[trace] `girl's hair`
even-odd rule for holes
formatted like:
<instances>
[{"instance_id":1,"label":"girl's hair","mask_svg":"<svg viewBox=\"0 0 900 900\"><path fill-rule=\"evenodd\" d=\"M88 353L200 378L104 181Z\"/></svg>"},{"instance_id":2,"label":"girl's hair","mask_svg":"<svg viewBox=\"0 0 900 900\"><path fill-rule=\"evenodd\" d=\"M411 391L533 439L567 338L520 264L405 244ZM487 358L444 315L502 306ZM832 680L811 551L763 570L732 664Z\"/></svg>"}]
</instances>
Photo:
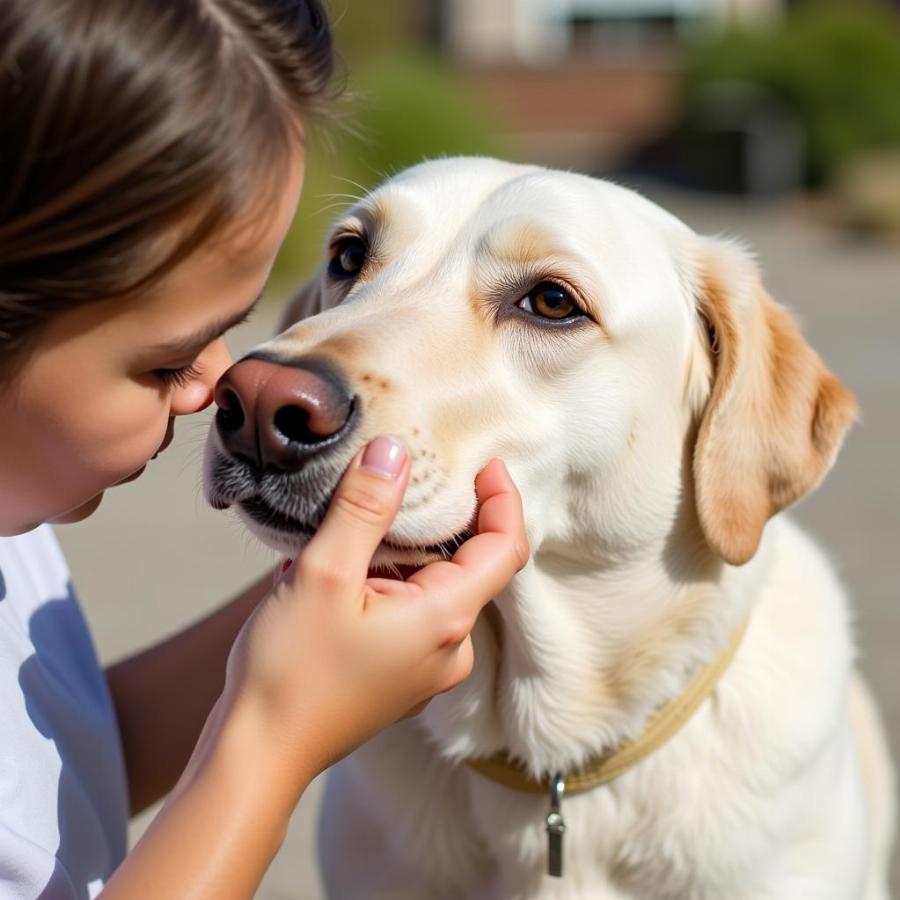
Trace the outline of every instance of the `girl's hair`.
<instances>
[{"instance_id":1,"label":"girl's hair","mask_svg":"<svg viewBox=\"0 0 900 900\"><path fill-rule=\"evenodd\" d=\"M46 321L56 313L82 303L139 294L259 197L262 186L274 188L300 136L300 118L320 112L330 95L334 60L331 31L320 0L1 0L0 5L0 376L9 373Z\"/></svg>"}]
</instances>

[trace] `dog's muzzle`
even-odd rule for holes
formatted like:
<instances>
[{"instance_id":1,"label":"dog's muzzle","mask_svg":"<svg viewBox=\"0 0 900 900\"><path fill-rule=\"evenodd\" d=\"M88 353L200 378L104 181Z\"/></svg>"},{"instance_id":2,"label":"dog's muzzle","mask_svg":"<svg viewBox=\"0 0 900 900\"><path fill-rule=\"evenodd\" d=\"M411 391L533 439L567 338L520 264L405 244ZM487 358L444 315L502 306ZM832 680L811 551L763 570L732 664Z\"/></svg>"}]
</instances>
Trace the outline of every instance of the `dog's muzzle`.
<instances>
[{"instance_id":1,"label":"dog's muzzle","mask_svg":"<svg viewBox=\"0 0 900 900\"><path fill-rule=\"evenodd\" d=\"M351 390L349 381L330 361L312 355L286 361L262 354L252 354L237 363L222 376L215 390L215 439L207 444L205 497L216 510L233 507L256 535L278 551L295 553L319 528L342 475L364 441L362 423L365 405L362 397ZM414 540L385 536L382 550L395 562L421 563L451 557L473 531L468 517L453 530L442 527L436 535Z\"/></svg>"},{"instance_id":2,"label":"dog's muzzle","mask_svg":"<svg viewBox=\"0 0 900 900\"><path fill-rule=\"evenodd\" d=\"M319 525L342 473L354 453L352 436L361 417L358 400L339 371L327 361L312 356L286 361L255 353L239 361L221 377L214 394L218 408L214 426L217 440L208 445L205 491L208 502L217 510L234 506L250 527L262 526L261 539L283 550L286 541L295 550L297 541L308 539Z\"/></svg>"}]
</instances>

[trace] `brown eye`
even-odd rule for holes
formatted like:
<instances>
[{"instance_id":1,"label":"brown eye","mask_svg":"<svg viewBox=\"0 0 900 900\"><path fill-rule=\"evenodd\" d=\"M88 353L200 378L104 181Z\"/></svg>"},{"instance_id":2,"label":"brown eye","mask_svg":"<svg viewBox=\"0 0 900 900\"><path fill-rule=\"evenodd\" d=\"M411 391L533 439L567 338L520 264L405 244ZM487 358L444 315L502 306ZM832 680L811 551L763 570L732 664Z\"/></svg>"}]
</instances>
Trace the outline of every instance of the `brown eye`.
<instances>
[{"instance_id":1,"label":"brown eye","mask_svg":"<svg viewBox=\"0 0 900 900\"><path fill-rule=\"evenodd\" d=\"M367 246L360 237L350 236L337 241L333 246L331 252L332 253L328 269L329 275L336 280L346 280L354 277L361 271L366 260L367 252Z\"/></svg>"},{"instance_id":2,"label":"brown eye","mask_svg":"<svg viewBox=\"0 0 900 900\"><path fill-rule=\"evenodd\" d=\"M518 306L525 311L541 318L556 320L560 320L583 316L583 312L567 290L551 282L543 282L534 287L528 294L519 301Z\"/></svg>"}]
</instances>

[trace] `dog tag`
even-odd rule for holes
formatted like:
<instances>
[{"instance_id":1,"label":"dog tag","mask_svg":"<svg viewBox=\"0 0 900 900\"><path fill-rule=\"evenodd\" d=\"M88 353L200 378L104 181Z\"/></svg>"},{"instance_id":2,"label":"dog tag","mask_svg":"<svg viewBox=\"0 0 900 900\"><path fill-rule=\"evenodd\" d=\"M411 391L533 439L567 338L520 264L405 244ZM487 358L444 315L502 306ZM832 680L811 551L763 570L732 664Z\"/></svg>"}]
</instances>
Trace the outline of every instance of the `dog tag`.
<instances>
[{"instance_id":1,"label":"dog tag","mask_svg":"<svg viewBox=\"0 0 900 900\"><path fill-rule=\"evenodd\" d=\"M566 827L561 811L561 802L565 788L565 782L561 773L557 773L551 780L550 789L550 808L545 820L548 837L548 874L553 877L562 877L562 845L563 835Z\"/></svg>"}]
</instances>

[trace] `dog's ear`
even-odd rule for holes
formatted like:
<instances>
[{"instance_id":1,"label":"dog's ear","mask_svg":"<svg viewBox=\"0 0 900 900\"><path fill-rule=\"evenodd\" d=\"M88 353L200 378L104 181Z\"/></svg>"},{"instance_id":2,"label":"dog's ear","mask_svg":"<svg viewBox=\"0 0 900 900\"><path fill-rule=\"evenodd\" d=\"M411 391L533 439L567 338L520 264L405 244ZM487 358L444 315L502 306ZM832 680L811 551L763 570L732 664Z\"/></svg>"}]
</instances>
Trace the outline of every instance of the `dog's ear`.
<instances>
[{"instance_id":1,"label":"dog's ear","mask_svg":"<svg viewBox=\"0 0 900 900\"><path fill-rule=\"evenodd\" d=\"M322 311L322 282L321 273L317 273L297 291L292 296L280 317L276 333L280 333L300 321Z\"/></svg>"},{"instance_id":2,"label":"dog's ear","mask_svg":"<svg viewBox=\"0 0 900 900\"><path fill-rule=\"evenodd\" d=\"M724 241L701 239L694 282L698 313L707 332L713 372L711 389L700 419L693 459L695 498L702 530L709 545L726 561L735 565L746 563L756 552L767 519L814 488L827 473L858 410L854 398L805 341L791 315L765 292L752 259L742 250Z\"/></svg>"}]
</instances>

